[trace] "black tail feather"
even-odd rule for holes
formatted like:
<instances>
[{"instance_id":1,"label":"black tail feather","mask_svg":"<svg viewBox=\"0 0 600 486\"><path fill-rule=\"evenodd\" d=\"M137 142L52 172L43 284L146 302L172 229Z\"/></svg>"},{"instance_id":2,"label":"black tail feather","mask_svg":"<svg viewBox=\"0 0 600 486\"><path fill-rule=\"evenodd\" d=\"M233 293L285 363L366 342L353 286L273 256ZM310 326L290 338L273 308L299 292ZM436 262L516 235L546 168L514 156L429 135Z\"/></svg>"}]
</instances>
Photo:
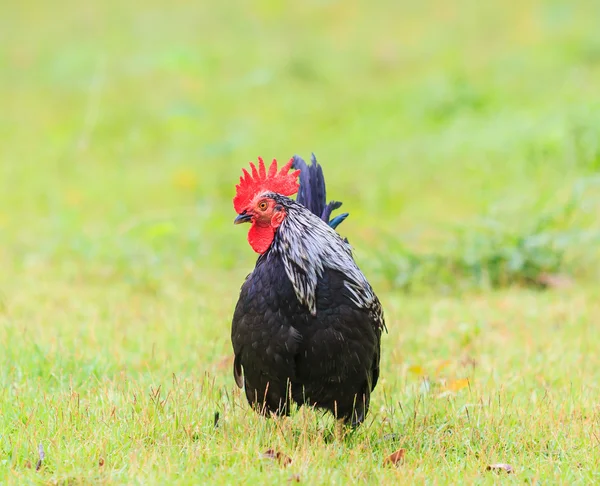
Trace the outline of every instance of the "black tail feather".
<instances>
[{"instance_id":1,"label":"black tail feather","mask_svg":"<svg viewBox=\"0 0 600 486\"><path fill-rule=\"evenodd\" d=\"M332 212L340 207L342 203L337 201L327 202L325 181L322 169L318 163L314 154L311 154L311 163L309 166L299 155L294 155L292 167L300 170L300 185L296 201L303 205L329 225L334 229L347 218L348 213L344 213L337 216L330 220Z\"/></svg>"},{"instance_id":2,"label":"black tail feather","mask_svg":"<svg viewBox=\"0 0 600 486\"><path fill-rule=\"evenodd\" d=\"M349 215L349 213L343 213L335 217L328 222L329 226L333 229L336 229Z\"/></svg>"}]
</instances>

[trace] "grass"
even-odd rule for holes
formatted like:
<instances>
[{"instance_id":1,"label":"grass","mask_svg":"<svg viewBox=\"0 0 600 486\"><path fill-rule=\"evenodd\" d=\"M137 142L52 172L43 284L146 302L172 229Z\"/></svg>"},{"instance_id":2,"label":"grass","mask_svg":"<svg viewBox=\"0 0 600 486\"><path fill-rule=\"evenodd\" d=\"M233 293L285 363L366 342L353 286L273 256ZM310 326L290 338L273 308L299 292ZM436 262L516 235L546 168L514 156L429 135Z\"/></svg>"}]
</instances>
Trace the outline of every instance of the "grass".
<instances>
[{"instance_id":1,"label":"grass","mask_svg":"<svg viewBox=\"0 0 600 486\"><path fill-rule=\"evenodd\" d=\"M598 420L598 232L600 148L600 40L597 2L533 1L512 5L496 1L475 6L472 2L305 2L287 6L270 0L218 4L149 1L143 7L111 0L95 5L65 0L59 3L23 2L5 7L0 20L0 396L0 483L214 484L269 483L337 484L538 482L556 484L589 484L598 480L600 430ZM257 156L284 158L313 151L323 164L331 197L343 200L351 216L339 229L356 247L356 257L384 303L389 331L383 342L383 371L367 423L342 444L329 441L332 420L305 409L288 420L267 421L251 413L231 379L230 319L239 288L255 259L239 227L234 227L231 198L241 167ZM573 285L541 291L528 285L544 272L567 278ZM400 447L407 450L403 465L383 468L383 459ZM288 468L260 456L270 447L292 458ZM498 461L512 465L516 473L501 478L485 468ZM39 443L46 455L36 472Z\"/></svg>"}]
</instances>

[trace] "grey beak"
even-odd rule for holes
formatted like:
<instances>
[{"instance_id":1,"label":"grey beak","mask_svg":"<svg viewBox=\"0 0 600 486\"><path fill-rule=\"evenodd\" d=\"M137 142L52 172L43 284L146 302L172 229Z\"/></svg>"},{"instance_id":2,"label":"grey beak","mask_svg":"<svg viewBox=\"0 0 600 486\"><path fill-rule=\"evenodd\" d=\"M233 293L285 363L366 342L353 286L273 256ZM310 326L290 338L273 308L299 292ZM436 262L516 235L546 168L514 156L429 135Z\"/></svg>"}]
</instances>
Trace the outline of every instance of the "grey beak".
<instances>
[{"instance_id":1,"label":"grey beak","mask_svg":"<svg viewBox=\"0 0 600 486\"><path fill-rule=\"evenodd\" d=\"M240 214L234 219L234 224L239 224L252 221L251 220L251 216L245 212L244 212Z\"/></svg>"}]
</instances>

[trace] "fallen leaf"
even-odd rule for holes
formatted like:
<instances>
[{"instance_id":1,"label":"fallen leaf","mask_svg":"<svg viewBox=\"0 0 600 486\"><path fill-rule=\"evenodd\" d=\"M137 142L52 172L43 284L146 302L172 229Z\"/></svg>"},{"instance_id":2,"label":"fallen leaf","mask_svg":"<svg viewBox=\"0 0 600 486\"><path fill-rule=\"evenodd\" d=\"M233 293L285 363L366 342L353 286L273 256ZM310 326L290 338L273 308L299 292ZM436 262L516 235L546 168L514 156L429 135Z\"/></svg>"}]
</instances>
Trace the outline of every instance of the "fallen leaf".
<instances>
[{"instance_id":1,"label":"fallen leaf","mask_svg":"<svg viewBox=\"0 0 600 486\"><path fill-rule=\"evenodd\" d=\"M463 378L465 379L459 379L450 381L447 385L446 388L451 391L455 392L468 387L469 386L469 382L468 378Z\"/></svg>"},{"instance_id":2,"label":"fallen leaf","mask_svg":"<svg viewBox=\"0 0 600 486\"><path fill-rule=\"evenodd\" d=\"M497 472L504 471L508 474L513 473L514 471L511 465L503 463L496 463L498 464L494 464L487 466L487 471L492 471Z\"/></svg>"},{"instance_id":3,"label":"fallen leaf","mask_svg":"<svg viewBox=\"0 0 600 486\"><path fill-rule=\"evenodd\" d=\"M409 372L416 375L421 376L423 376L425 373L424 368L418 365L413 365L408 368L408 370Z\"/></svg>"},{"instance_id":4,"label":"fallen leaf","mask_svg":"<svg viewBox=\"0 0 600 486\"><path fill-rule=\"evenodd\" d=\"M273 449L269 449L263 453L261 457L264 459L275 460L281 465L285 467L292 463L292 459L288 456L280 452Z\"/></svg>"},{"instance_id":5,"label":"fallen leaf","mask_svg":"<svg viewBox=\"0 0 600 486\"><path fill-rule=\"evenodd\" d=\"M477 360L470 356L466 356L461 360L460 364L465 367L470 367L474 369L475 369L478 363Z\"/></svg>"},{"instance_id":6,"label":"fallen leaf","mask_svg":"<svg viewBox=\"0 0 600 486\"><path fill-rule=\"evenodd\" d=\"M233 359L234 359L233 355L226 355L221 358L216 364L216 366L217 370L222 371L227 371L231 370L233 363Z\"/></svg>"},{"instance_id":7,"label":"fallen leaf","mask_svg":"<svg viewBox=\"0 0 600 486\"><path fill-rule=\"evenodd\" d=\"M36 465L36 471L38 471L41 469L43 461L45 458L45 453L43 447L44 446L40 443L38 447L39 459Z\"/></svg>"},{"instance_id":8,"label":"fallen leaf","mask_svg":"<svg viewBox=\"0 0 600 486\"><path fill-rule=\"evenodd\" d=\"M383 462L383 465L393 465L395 466L402 462L403 462L406 453L406 449L402 448L401 448L387 457Z\"/></svg>"},{"instance_id":9,"label":"fallen leaf","mask_svg":"<svg viewBox=\"0 0 600 486\"><path fill-rule=\"evenodd\" d=\"M442 371L451 364L450 360L443 360L437 367L435 373L435 375L439 375L441 372Z\"/></svg>"},{"instance_id":10,"label":"fallen leaf","mask_svg":"<svg viewBox=\"0 0 600 486\"><path fill-rule=\"evenodd\" d=\"M401 437L401 435L397 433L387 433L389 434L385 434L378 442L385 441L398 441Z\"/></svg>"},{"instance_id":11,"label":"fallen leaf","mask_svg":"<svg viewBox=\"0 0 600 486\"><path fill-rule=\"evenodd\" d=\"M566 275L542 273L537 277L537 283L543 287L548 288L559 289L564 288L568 288L572 287L574 283L572 278Z\"/></svg>"}]
</instances>

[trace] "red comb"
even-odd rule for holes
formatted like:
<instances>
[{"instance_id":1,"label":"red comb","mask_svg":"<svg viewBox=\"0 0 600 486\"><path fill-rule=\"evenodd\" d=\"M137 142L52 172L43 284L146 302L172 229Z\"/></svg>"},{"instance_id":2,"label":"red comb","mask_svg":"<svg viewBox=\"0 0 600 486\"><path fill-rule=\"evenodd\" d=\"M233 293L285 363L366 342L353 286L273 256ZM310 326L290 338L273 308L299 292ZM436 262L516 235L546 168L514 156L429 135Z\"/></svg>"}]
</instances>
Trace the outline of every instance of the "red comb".
<instances>
[{"instance_id":1,"label":"red comb","mask_svg":"<svg viewBox=\"0 0 600 486\"><path fill-rule=\"evenodd\" d=\"M250 163L252 174L248 173L247 169L242 169L244 174L240 179L240 183L236 187L236 195L233 200L234 208L238 214L246 210L253 198L258 194L264 192L272 192L286 196L290 196L297 193L299 185L297 180L300 172L298 169L288 174L294 159L292 159L284 165L278 173L277 170L277 162L274 158L267 173L263 159L259 156L258 161L258 170L252 161Z\"/></svg>"}]
</instances>

